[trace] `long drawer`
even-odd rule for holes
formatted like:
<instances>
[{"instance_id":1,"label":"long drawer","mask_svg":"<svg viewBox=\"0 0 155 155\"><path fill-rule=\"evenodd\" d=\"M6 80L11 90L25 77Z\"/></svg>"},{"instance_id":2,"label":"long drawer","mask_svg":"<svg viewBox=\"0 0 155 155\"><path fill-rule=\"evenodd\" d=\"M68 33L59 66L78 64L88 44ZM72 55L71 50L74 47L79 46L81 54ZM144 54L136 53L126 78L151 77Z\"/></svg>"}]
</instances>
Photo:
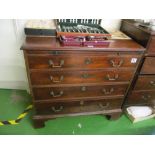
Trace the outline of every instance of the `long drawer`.
<instances>
[{"instance_id":1,"label":"long drawer","mask_svg":"<svg viewBox=\"0 0 155 155\"><path fill-rule=\"evenodd\" d=\"M153 105L151 104L155 105L155 90L153 91L132 91L132 92L128 97L127 101L127 105L131 104L133 105L137 105L146 104Z\"/></svg>"},{"instance_id":2,"label":"long drawer","mask_svg":"<svg viewBox=\"0 0 155 155\"><path fill-rule=\"evenodd\" d=\"M135 86L134 90L149 90L154 89L155 91L155 75L140 75L138 78L138 79Z\"/></svg>"},{"instance_id":3,"label":"long drawer","mask_svg":"<svg viewBox=\"0 0 155 155\"><path fill-rule=\"evenodd\" d=\"M120 85L113 85L95 86L81 86L63 87L49 87L35 88L34 86L33 91L34 99L37 100L61 100L77 98L88 98L108 96L117 95L124 95L126 90L128 86L127 84L124 84Z\"/></svg>"},{"instance_id":4,"label":"long drawer","mask_svg":"<svg viewBox=\"0 0 155 155\"><path fill-rule=\"evenodd\" d=\"M95 54L97 55L89 54L91 55L82 54L78 54L74 53L76 54L54 55L46 54L42 55L36 54L32 55L28 55L28 64L30 69L68 69L82 69L107 68L112 68L131 67L136 67L140 59L140 55L133 54L131 55L127 54L126 56L125 54L119 55L114 54L100 55Z\"/></svg>"},{"instance_id":5,"label":"long drawer","mask_svg":"<svg viewBox=\"0 0 155 155\"><path fill-rule=\"evenodd\" d=\"M46 71L37 71L33 72L33 70L30 74L31 80L32 85L38 85L63 84L71 84L90 83L94 83L113 82L130 82L134 73L133 74L133 70L116 70L112 69L114 70L107 70L89 71L91 70L85 71Z\"/></svg>"},{"instance_id":6,"label":"long drawer","mask_svg":"<svg viewBox=\"0 0 155 155\"><path fill-rule=\"evenodd\" d=\"M121 107L123 100L122 98L114 98L116 99L111 99L93 100L88 100L86 101L82 100L76 101L58 102L43 102L35 103L35 106L37 113L51 113L55 114L66 113L85 112L94 111L102 111L106 110L117 109L121 108Z\"/></svg>"},{"instance_id":7,"label":"long drawer","mask_svg":"<svg viewBox=\"0 0 155 155\"><path fill-rule=\"evenodd\" d=\"M141 74L155 74L155 57L146 57L143 65L141 70Z\"/></svg>"}]
</instances>

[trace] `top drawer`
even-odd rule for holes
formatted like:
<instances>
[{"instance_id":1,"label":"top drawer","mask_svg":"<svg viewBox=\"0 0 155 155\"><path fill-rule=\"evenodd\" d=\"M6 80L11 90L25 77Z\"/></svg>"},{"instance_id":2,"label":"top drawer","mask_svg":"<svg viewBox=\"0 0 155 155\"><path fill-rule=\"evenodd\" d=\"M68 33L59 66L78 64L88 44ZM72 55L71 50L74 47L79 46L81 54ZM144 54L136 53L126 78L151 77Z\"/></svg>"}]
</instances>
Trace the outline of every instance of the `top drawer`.
<instances>
[{"instance_id":1,"label":"top drawer","mask_svg":"<svg viewBox=\"0 0 155 155\"><path fill-rule=\"evenodd\" d=\"M143 65L141 70L141 74L155 74L155 57L146 57L146 58Z\"/></svg>"},{"instance_id":2,"label":"top drawer","mask_svg":"<svg viewBox=\"0 0 155 155\"><path fill-rule=\"evenodd\" d=\"M55 55L45 54L34 54L28 55L28 64L30 69L86 69L99 68L97 69L104 68L112 68L131 67L136 67L140 59L140 55L136 54L124 54L120 55L114 54L106 54L108 55L102 54L77 54L76 53L74 54Z\"/></svg>"}]
</instances>

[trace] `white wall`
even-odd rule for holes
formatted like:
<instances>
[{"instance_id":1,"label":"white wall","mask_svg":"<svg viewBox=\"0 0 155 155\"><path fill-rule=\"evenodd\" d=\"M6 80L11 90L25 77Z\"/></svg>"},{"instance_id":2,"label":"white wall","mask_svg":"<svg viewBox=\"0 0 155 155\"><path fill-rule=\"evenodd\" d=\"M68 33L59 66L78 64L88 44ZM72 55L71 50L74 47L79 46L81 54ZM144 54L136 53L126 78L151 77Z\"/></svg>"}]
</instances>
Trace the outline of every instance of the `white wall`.
<instances>
[{"instance_id":1,"label":"white wall","mask_svg":"<svg viewBox=\"0 0 155 155\"><path fill-rule=\"evenodd\" d=\"M21 30L20 25L23 29L22 24L22 19L19 23L15 20L0 20L0 88L9 88L22 89L26 89L27 87L27 81L25 67L22 51L20 51L20 48L22 40L24 39L23 30L22 31Z\"/></svg>"},{"instance_id":2,"label":"white wall","mask_svg":"<svg viewBox=\"0 0 155 155\"><path fill-rule=\"evenodd\" d=\"M105 28L107 31L112 32L116 30L120 29L121 21L121 19L107 20L102 19L102 21L101 26Z\"/></svg>"},{"instance_id":3,"label":"white wall","mask_svg":"<svg viewBox=\"0 0 155 155\"><path fill-rule=\"evenodd\" d=\"M0 20L0 88L17 89L28 89L28 83L26 73L25 65L22 51L20 51L20 47L25 38L24 31L24 26L27 20L12 20L7 19L5 20ZM113 31L120 28L120 20L103 20L102 22L102 26L109 31Z\"/></svg>"}]
</instances>

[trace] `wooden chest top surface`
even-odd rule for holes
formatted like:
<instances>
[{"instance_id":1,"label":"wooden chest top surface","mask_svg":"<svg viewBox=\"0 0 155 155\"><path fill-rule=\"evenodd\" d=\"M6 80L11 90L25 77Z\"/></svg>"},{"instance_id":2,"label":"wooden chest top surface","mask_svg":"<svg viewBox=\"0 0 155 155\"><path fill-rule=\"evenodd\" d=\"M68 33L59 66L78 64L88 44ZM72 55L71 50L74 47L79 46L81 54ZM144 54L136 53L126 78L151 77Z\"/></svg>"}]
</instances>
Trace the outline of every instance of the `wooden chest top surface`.
<instances>
[{"instance_id":1,"label":"wooden chest top surface","mask_svg":"<svg viewBox=\"0 0 155 155\"><path fill-rule=\"evenodd\" d=\"M145 49L140 45L135 42L136 41L130 40L112 40L108 46L101 46L93 47L88 47L70 46L62 46L59 42L55 37L41 37L27 36L25 42L21 48L23 50L65 50L63 51L72 50L77 50L81 51L84 50L89 51L93 50L98 51L131 51L142 51L142 53Z\"/></svg>"}]
</instances>

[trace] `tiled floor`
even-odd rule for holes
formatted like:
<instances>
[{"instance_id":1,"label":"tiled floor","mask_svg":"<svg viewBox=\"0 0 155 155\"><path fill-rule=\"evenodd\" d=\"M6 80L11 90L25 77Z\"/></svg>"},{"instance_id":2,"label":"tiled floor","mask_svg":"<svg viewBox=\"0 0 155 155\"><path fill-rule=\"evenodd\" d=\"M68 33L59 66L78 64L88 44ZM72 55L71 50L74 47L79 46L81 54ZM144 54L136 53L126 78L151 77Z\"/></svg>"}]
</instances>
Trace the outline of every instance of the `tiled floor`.
<instances>
[{"instance_id":1,"label":"tiled floor","mask_svg":"<svg viewBox=\"0 0 155 155\"><path fill-rule=\"evenodd\" d=\"M115 121L109 121L104 117L99 115L87 116L70 117L60 118L50 121L46 122L46 128L36 129L33 128L33 124L31 120L31 115L32 117L33 110L29 112L29 114L17 125L10 125L0 126L0 134L3 135L13 134L14 135L29 134L33 135L36 134L38 135L43 134L50 135L48 134L55 135L88 135L88 134L95 135L106 134L110 135L127 134L154 134L155 132L155 119L152 119L141 122L134 124L132 124L124 114L119 120ZM10 90L0 89L0 120L10 120L15 119L30 103L31 105L31 98L29 94L28 95L26 91L14 90Z\"/></svg>"}]
</instances>

